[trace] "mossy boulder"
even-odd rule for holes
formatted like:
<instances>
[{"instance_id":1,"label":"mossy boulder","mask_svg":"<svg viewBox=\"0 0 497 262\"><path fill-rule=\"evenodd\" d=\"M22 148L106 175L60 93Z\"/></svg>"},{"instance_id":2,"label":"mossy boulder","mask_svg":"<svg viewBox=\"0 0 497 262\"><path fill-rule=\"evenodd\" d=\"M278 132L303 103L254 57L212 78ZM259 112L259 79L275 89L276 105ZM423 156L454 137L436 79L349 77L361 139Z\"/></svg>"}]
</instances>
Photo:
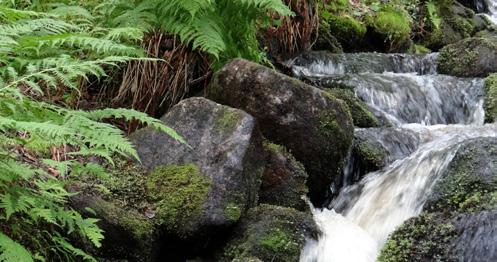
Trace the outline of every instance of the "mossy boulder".
<instances>
[{"instance_id":1,"label":"mossy boulder","mask_svg":"<svg viewBox=\"0 0 497 262\"><path fill-rule=\"evenodd\" d=\"M262 179L261 189L259 193L259 203L262 203L274 205L294 208L298 210L304 211L308 209L307 204L304 199L308 192L308 189L306 184L308 176L303 165L295 159L291 153L283 146L265 141L264 146L267 152L267 164Z\"/></svg>"},{"instance_id":2,"label":"mossy boulder","mask_svg":"<svg viewBox=\"0 0 497 262\"><path fill-rule=\"evenodd\" d=\"M252 115L258 120L263 135L275 143L283 145L290 150L297 160L303 163L309 175L308 183L311 199L316 205L320 206L329 194L330 184L340 180L342 167L353 139L353 121L346 103L323 91L308 85L298 80L276 72L272 69L245 60L235 59L215 74L211 83L206 91L206 96L220 103L244 110Z\"/></svg>"},{"instance_id":3,"label":"mossy boulder","mask_svg":"<svg viewBox=\"0 0 497 262\"><path fill-rule=\"evenodd\" d=\"M82 193L71 197L71 206L86 216L99 219L98 225L104 232L105 237L102 243L102 247L92 252L99 257L115 259L122 259L142 262L153 261L157 258L159 249L161 242L154 223L142 213L135 209L127 207L118 202L110 200L106 200L97 195Z\"/></svg>"},{"instance_id":4,"label":"mossy boulder","mask_svg":"<svg viewBox=\"0 0 497 262\"><path fill-rule=\"evenodd\" d=\"M306 241L306 238L316 238L317 234L316 226L310 213L301 212L291 208L287 208L269 205L262 205L249 211L246 217L244 217L236 228L233 237L228 243L224 250L224 253L219 261L250 261L249 259L257 258L263 261L286 262L299 261L300 253Z\"/></svg>"},{"instance_id":5,"label":"mossy boulder","mask_svg":"<svg viewBox=\"0 0 497 262\"><path fill-rule=\"evenodd\" d=\"M351 157L349 164L349 171L355 176L349 178L353 181L346 181L350 184L356 182L367 173L382 169L396 160L404 158L416 151L420 142L418 135L412 131L400 128L394 128L387 127L383 128L378 128L356 129L354 136L354 140Z\"/></svg>"},{"instance_id":6,"label":"mossy boulder","mask_svg":"<svg viewBox=\"0 0 497 262\"><path fill-rule=\"evenodd\" d=\"M200 242L210 239L210 234L224 230L234 225L247 209L256 205L266 158L262 145L262 138L257 128L255 119L243 111L218 104L204 98L191 98L182 101L160 120L165 124L178 132L187 143L182 143L163 133L147 128L135 132L131 138L140 157L142 166L150 171L146 183L146 196L152 205L150 212L163 230L168 234L187 240L196 239Z\"/></svg>"},{"instance_id":7,"label":"mossy boulder","mask_svg":"<svg viewBox=\"0 0 497 262\"><path fill-rule=\"evenodd\" d=\"M411 19L409 15L401 6L385 5L377 12L373 13L365 18L366 23L368 30L368 41L375 46L379 51L390 52L406 52L411 46L413 44L410 38L411 32Z\"/></svg>"},{"instance_id":8,"label":"mossy boulder","mask_svg":"<svg viewBox=\"0 0 497 262\"><path fill-rule=\"evenodd\" d=\"M343 100L348 106L350 110L353 120L354 126L364 128L373 127L380 127L380 122L368 108L368 107L363 101L356 97L353 91L349 89L333 88L331 89L325 90L329 92L334 96L339 99Z\"/></svg>"},{"instance_id":9,"label":"mossy boulder","mask_svg":"<svg viewBox=\"0 0 497 262\"><path fill-rule=\"evenodd\" d=\"M440 52L438 67L440 73L462 77L485 77L492 73L497 72L497 37L472 37L444 47Z\"/></svg>"},{"instance_id":10,"label":"mossy boulder","mask_svg":"<svg viewBox=\"0 0 497 262\"><path fill-rule=\"evenodd\" d=\"M392 234L380 254L379 261L426 261L430 260L443 261L497 261L497 239L495 233L497 229L497 138L478 138L463 143L457 151L453 159L437 181L429 196L423 212L418 216L407 221Z\"/></svg>"},{"instance_id":11,"label":"mossy boulder","mask_svg":"<svg viewBox=\"0 0 497 262\"><path fill-rule=\"evenodd\" d=\"M485 112L485 122L490 123L497 121L497 74L493 74L486 78L485 83L485 102L484 106Z\"/></svg>"},{"instance_id":12,"label":"mossy boulder","mask_svg":"<svg viewBox=\"0 0 497 262\"><path fill-rule=\"evenodd\" d=\"M458 151L456 155L449 165L447 171L443 173L432 190L424 209L432 211L460 212L463 211L479 211L483 209L491 209L497 207L497 139L493 138L481 138L464 143Z\"/></svg>"},{"instance_id":13,"label":"mossy boulder","mask_svg":"<svg viewBox=\"0 0 497 262\"><path fill-rule=\"evenodd\" d=\"M351 51L356 50L361 47L367 30L366 25L362 22L351 16L347 15L337 15L335 16L329 16L328 18L321 22L323 29L329 32L333 36L335 36L340 43L345 49L347 51Z\"/></svg>"},{"instance_id":14,"label":"mossy boulder","mask_svg":"<svg viewBox=\"0 0 497 262\"><path fill-rule=\"evenodd\" d=\"M475 13L471 10L465 7L456 1L450 0L436 0L434 3L434 7L431 11L430 9L424 11L429 15L425 18L428 23L425 25L427 32L421 41L425 46L433 50L438 50L447 45L455 43L471 36L476 32L477 25L475 23L480 20L475 19Z\"/></svg>"}]
</instances>

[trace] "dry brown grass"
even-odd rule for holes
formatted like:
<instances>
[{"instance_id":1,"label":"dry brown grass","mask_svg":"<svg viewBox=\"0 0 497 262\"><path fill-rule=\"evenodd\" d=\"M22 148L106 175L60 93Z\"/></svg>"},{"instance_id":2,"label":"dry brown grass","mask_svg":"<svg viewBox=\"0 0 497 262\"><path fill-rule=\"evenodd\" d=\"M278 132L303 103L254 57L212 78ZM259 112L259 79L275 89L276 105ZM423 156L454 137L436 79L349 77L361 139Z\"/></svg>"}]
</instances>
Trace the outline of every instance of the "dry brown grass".
<instances>
[{"instance_id":1,"label":"dry brown grass","mask_svg":"<svg viewBox=\"0 0 497 262\"><path fill-rule=\"evenodd\" d=\"M201 90L208 84L211 74L208 58L207 56L197 51L193 51L187 46L183 44L175 37L159 32L152 32L147 36L142 45L149 57L161 59L160 61L134 61L130 63L124 71L122 81L113 99L114 106L126 106L149 114L155 116L159 116L181 100Z\"/></svg>"},{"instance_id":2,"label":"dry brown grass","mask_svg":"<svg viewBox=\"0 0 497 262\"><path fill-rule=\"evenodd\" d=\"M282 20L281 26L268 28L264 30L261 37L263 43L268 50L268 52L273 59L280 61L299 52L310 49L316 36L319 24L317 9L317 2L314 0L285 0L285 2L291 9L295 13L295 17L287 17Z\"/></svg>"}]
</instances>

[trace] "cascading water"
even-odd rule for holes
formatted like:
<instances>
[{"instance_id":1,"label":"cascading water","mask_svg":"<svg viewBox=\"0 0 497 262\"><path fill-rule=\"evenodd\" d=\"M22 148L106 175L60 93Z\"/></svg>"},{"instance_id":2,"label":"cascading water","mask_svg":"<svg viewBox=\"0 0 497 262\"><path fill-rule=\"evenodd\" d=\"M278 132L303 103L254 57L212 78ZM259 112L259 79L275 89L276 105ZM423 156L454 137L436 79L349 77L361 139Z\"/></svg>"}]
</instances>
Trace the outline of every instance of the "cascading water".
<instances>
[{"instance_id":1,"label":"cascading water","mask_svg":"<svg viewBox=\"0 0 497 262\"><path fill-rule=\"evenodd\" d=\"M490 19L493 23L497 25L497 0L486 0L486 3L488 7L489 13L488 15Z\"/></svg>"},{"instance_id":2,"label":"cascading water","mask_svg":"<svg viewBox=\"0 0 497 262\"><path fill-rule=\"evenodd\" d=\"M483 137L497 137L497 125L483 125L484 114L483 107L483 80L458 78L440 75L436 75L436 55L420 56L368 54L350 54L334 55L317 52L308 54L290 62L293 69L294 74L318 86L324 87L331 86L354 89L357 96L367 103L375 113L400 130L406 130L417 135L419 139L419 146L412 154L396 161L382 170L367 174L359 183L343 188L337 198L333 200L330 209L313 209L313 215L323 234L317 241L309 240L301 255L301 262L374 261L389 234L407 219L420 213L431 187L453 158L461 142L469 139ZM387 136L377 136L382 144L390 144L390 150L403 148L403 140L394 140L400 145L392 145Z\"/></svg>"}]
</instances>

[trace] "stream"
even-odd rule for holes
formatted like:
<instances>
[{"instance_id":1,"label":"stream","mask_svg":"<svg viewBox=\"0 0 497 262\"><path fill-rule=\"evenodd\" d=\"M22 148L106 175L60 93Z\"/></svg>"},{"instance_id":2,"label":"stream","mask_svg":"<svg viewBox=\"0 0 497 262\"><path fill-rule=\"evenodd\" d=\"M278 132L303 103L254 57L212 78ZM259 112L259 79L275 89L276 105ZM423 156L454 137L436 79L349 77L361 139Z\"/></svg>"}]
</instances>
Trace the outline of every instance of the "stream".
<instances>
[{"instance_id":1,"label":"stream","mask_svg":"<svg viewBox=\"0 0 497 262\"><path fill-rule=\"evenodd\" d=\"M394 162L382 170L367 174L357 183L343 187L327 209L313 209L314 218L322 233L318 240L309 240L301 254L301 262L353 261L358 262L375 261L383 245L391 233L406 220L419 214L433 185L453 158L461 142L473 138L497 136L495 123L484 125L483 97L484 91L484 80L477 78L460 78L436 74L437 54L417 55L364 53L348 54L332 54L324 52L313 52L290 62L294 74L320 87L334 86L351 87L360 99L366 102L374 114L400 132L413 133L419 138L419 146L410 154ZM388 147L391 154L396 154L395 150L405 147L409 141L401 139L391 140L388 135L376 137L383 144L394 144ZM356 176L353 169L345 169L344 178ZM356 132L370 132L376 135L378 129L357 129Z\"/></svg>"}]
</instances>

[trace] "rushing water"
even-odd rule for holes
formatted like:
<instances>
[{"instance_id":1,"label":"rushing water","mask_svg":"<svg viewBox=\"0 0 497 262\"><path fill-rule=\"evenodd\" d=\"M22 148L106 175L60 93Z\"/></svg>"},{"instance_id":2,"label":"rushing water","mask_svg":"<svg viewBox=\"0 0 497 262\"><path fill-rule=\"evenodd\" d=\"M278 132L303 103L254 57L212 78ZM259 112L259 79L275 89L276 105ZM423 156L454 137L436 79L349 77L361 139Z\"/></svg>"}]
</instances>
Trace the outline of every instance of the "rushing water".
<instances>
[{"instance_id":1,"label":"rushing water","mask_svg":"<svg viewBox=\"0 0 497 262\"><path fill-rule=\"evenodd\" d=\"M322 233L317 241L309 240L301 255L301 262L332 262L360 261L370 262L375 260L388 235L407 219L420 213L431 187L453 158L461 142L472 138L497 136L497 125L483 125L483 79L467 79L436 75L436 55L417 56L369 54L353 54L333 55L317 52L305 55L290 62L292 66L294 74L318 86L339 86L343 88L353 88L357 96L367 103L372 110L398 129L405 130L416 135L419 145L413 153L394 162L382 170L367 174L359 183L343 188L337 198L333 200L330 209L313 209L313 215ZM391 144L387 149L394 151L403 148L401 139L389 141L389 135L380 135L376 137L383 144Z\"/></svg>"},{"instance_id":2,"label":"rushing water","mask_svg":"<svg viewBox=\"0 0 497 262\"><path fill-rule=\"evenodd\" d=\"M486 3L488 7L489 13L489 17L493 23L497 25L497 0L486 0Z\"/></svg>"}]
</instances>

